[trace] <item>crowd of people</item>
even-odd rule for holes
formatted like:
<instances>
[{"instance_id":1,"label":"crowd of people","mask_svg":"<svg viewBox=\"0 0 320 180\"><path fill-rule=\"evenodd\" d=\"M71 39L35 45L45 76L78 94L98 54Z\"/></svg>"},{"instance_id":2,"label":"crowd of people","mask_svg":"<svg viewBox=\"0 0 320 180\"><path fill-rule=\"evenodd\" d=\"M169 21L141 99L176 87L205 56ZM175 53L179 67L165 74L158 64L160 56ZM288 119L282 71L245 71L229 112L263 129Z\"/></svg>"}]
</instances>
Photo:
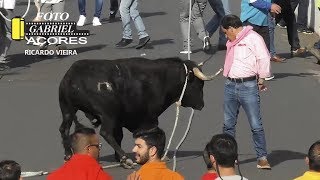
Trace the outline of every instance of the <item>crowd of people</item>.
<instances>
[{"instance_id":1,"label":"crowd of people","mask_svg":"<svg viewBox=\"0 0 320 180\"><path fill-rule=\"evenodd\" d=\"M101 145L97 134L94 129L88 128L81 128L76 130L70 137L72 144L73 155L71 159L65 163L58 169L50 173L47 177L48 180L75 179L80 180L107 180L116 179L103 170L98 161ZM185 179L183 175L168 169L165 162L160 160L165 150L166 136L163 130L157 127L152 129L142 129L137 131L132 135L135 140L135 144L132 150L135 154L136 162L141 165L140 169L127 175L127 180L181 180ZM224 133L214 135L206 145L203 152L203 158L208 170L200 179L205 180L248 180L241 174L238 156L238 146L236 141L233 136ZM310 146L306 160L309 170L294 180L319 180L320 176L320 140ZM21 167L17 162L10 160L5 160L0 162L0 180L21 180ZM238 168L238 175L236 170Z\"/></svg>"}]
</instances>

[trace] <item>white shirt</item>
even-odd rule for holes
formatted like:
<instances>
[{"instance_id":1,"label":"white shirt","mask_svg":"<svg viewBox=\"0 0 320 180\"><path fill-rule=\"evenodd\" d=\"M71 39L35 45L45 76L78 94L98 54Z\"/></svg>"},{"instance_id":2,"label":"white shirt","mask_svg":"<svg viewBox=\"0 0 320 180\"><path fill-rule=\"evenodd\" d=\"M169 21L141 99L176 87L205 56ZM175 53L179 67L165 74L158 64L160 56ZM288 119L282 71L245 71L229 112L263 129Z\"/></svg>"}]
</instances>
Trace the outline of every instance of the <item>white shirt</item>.
<instances>
[{"instance_id":1,"label":"white shirt","mask_svg":"<svg viewBox=\"0 0 320 180\"><path fill-rule=\"evenodd\" d=\"M14 9L15 7L16 0L0 0L0 8L9 9Z\"/></svg>"}]
</instances>

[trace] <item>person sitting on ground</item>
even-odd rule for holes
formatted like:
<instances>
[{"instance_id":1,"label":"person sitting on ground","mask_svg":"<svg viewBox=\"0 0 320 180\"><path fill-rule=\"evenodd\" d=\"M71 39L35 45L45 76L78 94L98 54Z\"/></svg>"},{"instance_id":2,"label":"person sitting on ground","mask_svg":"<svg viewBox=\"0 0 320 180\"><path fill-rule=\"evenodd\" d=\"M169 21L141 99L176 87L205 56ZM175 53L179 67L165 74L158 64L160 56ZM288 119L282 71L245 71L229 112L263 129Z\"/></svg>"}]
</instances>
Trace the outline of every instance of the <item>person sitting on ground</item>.
<instances>
[{"instance_id":1,"label":"person sitting on ground","mask_svg":"<svg viewBox=\"0 0 320 180\"><path fill-rule=\"evenodd\" d=\"M310 148L309 147L308 155L305 160L306 160L307 165L309 166L309 170L307 171L301 176L293 180L319 180L320 178L320 140L312 144Z\"/></svg>"},{"instance_id":2,"label":"person sitting on ground","mask_svg":"<svg viewBox=\"0 0 320 180\"><path fill-rule=\"evenodd\" d=\"M22 180L21 173L21 166L16 162L12 160L4 160L0 162L0 180Z\"/></svg>"},{"instance_id":3,"label":"person sitting on ground","mask_svg":"<svg viewBox=\"0 0 320 180\"><path fill-rule=\"evenodd\" d=\"M216 170L218 174L218 177L214 180L247 180L246 178L242 176L239 166L238 161L238 148L236 140L230 135L228 134L218 134L213 136L211 140L207 145L207 149L210 159L211 162L213 166ZM238 164L238 168L240 176L236 175L235 164Z\"/></svg>"},{"instance_id":4,"label":"person sitting on ground","mask_svg":"<svg viewBox=\"0 0 320 180\"><path fill-rule=\"evenodd\" d=\"M162 129L156 127L149 130L139 130L133 133L133 137L135 140L135 145L132 151L136 154L135 157L138 164L142 165L140 169L136 172L131 173L133 174L128 175L127 180L140 180L138 179L147 180L182 180L185 178L178 173L173 171L172 171L166 167L166 163L161 161L161 158L164 152L165 144L166 140L165 133Z\"/></svg>"},{"instance_id":5,"label":"person sitting on ground","mask_svg":"<svg viewBox=\"0 0 320 180\"><path fill-rule=\"evenodd\" d=\"M201 178L201 180L215 180L218 176L218 175L215 168L213 166L211 162L209 157L210 155L208 153L208 145L207 145L203 153L203 158L207 167L207 171Z\"/></svg>"},{"instance_id":6,"label":"person sitting on ground","mask_svg":"<svg viewBox=\"0 0 320 180\"><path fill-rule=\"evenodd\" d=\"M61 167L55 171L50 174L47 179L50 180L109 180L113 178L103 171L102 167L98 164L97 159L98 161L101 146L98 136L95 132L95 130L91 128L82 128L76 130L71 136L71 147L74 154L69 161L68 161Z\"/></svg>"}]
</instances>

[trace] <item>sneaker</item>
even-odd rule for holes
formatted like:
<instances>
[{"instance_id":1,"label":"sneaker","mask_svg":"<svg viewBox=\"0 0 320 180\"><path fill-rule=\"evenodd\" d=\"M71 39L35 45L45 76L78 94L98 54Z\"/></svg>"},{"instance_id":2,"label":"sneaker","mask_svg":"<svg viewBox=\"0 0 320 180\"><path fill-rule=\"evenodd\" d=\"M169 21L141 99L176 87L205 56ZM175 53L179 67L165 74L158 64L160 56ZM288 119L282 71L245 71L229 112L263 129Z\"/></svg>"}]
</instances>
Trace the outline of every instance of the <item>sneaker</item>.
<instances>
[{"instance_id":1,"label":"sneaker","mask_svg":"<svg viewBox=\"0 0 320 180\"><path fill-rule=\"evenodd\" d=\"M1 56L0 57L0 64L4 64L9 62L5 57Z\"/></svg>"},{"instance_id":2,"label":"sneaker","mask_svg":"<svg viewBox=\"0 0 320 180\"><path fill-rule=\"evenodd\" d=\"M210 41L210 37L209 36L205 36L203 42L203 48L204 52L206 52L210 51L211 47Z\"/></svg>"},{"instance_id":3,"label":"sneaker","mask_svg":"<svg viewBox=\"0 0 320 180\"><path fill-rule=\"evenodd\" d=\"M115 17L117 13L117 10L113 11L110 11L109 16L109 20L110 22L114 22L115 21Z\"/></svg>"},{"instance_id":4,"label":"sneaker","mask_svg":"<svg viewBox=\"0 0 320 180\"><path fill-rule=\"evenodd\" d=\"M271 168L270 164L269 164L267 159L260 159L262 160L258 160L257 167L259 169L266 169L271 170Z\"/></svg>"},{"instance_id":5,"label":"sneaker","mask_svg":"<svg viewBox=\"0 0 320 180\"><path fill-rule=\"evenodd\" d=\"M79 19L77 23L77 26L84 26L84 25L86 21L86 17L84 15L80 15Z\"/></svg>"},{"instance_id":6,"label":"sneaker","mask_svg":"<svg viewBox=\"0 0 320 180\"><path fill-rule=\"evenodd\" d=\"M282 63L285 62L286 58L281 57L277 55L273 55L275 56L271 57L270 61Z\"/></svg>"},{"instance_id":7,"label":"sneaker","mask_svg":"<svg viewBox=\"0 0 320 180\"><path fill-rule=\"evenodd\" d=\"M182 50L181 52L180 50L180 54L186 54L190 53L191 55L192 51L190 50L191 51L186 50Z\"/></svg>"},{"instance_id":8,"label":"sneaker","mask_svg":"<svg viewBox=\"0 0 320 180\"><path fill-rule=\"evenodd\" d=\"M98 26L102 25L98 17L94 17L92 22L93 26Z\"/></svg>"},{"instance_id":9,"label":"sneaker","mask_svg":"<svg viewBox=\"0 0 320 180\"><path fill-rule=\"evenodd\" d=\"M294 57L303 56L305 54L306 50L305 48L298 48L300 49L292 50L291 52L291 56Z\"/></svg>"},{"instance_id":10,"label":"sneaker","mask_svg":"<svg viewBox=\"0 0 320 180\"><path fill-rule=\"evenodd\" d=\"M282 29L286 29L288 27L286 25L279 23L276 25Z\"/></svg>"},{"instance_id":11,"label":"sneaker","mask_svg":"<svg viewBox=\"0 0 320 180\"><path fill-rule=\"evenodd\" d=\"M136 49L140 49L146 45L150 40L150 37L148 36L145 37L140 39L139 42L139 43L136 47Z\"/></svg>"},{"instance_id":12,"label":"sneaker","mask_svg":"<svg viewBox=\"0 0 320 180\"><path fill-rule=\"evenodd\" d=\"M121 41L116 44L116 47L124 47L130 44L130 42L131 44L133 40L132 39L128 39L122 38Z\"/></svg>"},{"instance_id":13,"label":"sneaker","mask_svg":"<svg viewBox=\"0 0 320 180\"><path fill-rule=\"evenodd\" d=\"M313 34L313 31L307 28L299 28L296 30L300 33L307 34Z\"/></svg>"},{"instance_id":14,"label":"sneaker","mask_svg":"<svg viewBox=\"0 0 320 180\"><path fill-rule=\"evenodd\" d=\"M268 76L270 77L263 78L267 81L269 81L275 78L275 76L273 75Z\"/></svg>"}]
</instances>

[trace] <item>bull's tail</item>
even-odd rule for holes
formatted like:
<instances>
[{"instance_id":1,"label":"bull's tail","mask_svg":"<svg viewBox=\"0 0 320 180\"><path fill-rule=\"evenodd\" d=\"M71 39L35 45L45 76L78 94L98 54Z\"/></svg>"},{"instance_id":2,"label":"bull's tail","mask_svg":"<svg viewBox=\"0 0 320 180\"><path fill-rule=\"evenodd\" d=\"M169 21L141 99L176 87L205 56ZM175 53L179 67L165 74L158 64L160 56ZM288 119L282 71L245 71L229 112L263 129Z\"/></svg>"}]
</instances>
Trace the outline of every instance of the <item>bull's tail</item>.
<instances>
[{"instance_id":1,"label":"bull's tail","mask_svg":"<svg viewBox=\"0 0 320 180\"><path fill-rule=\"evenodd\" d=\"M68 87L69 82L66 82L66 79L63 79L60 84L59 89L59 102L63 120L60 126L59 130L61 135L62 141L65 151L65 160L67 160L71 157L72 153L70 140L69 136L71 127L73 122L76 122L77 120L76 114L77 110L73 105L70 99L70 97L68 91L70 87Z\"/></svg>"}]
</instances>

